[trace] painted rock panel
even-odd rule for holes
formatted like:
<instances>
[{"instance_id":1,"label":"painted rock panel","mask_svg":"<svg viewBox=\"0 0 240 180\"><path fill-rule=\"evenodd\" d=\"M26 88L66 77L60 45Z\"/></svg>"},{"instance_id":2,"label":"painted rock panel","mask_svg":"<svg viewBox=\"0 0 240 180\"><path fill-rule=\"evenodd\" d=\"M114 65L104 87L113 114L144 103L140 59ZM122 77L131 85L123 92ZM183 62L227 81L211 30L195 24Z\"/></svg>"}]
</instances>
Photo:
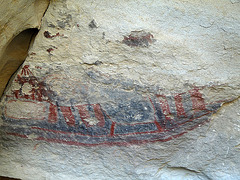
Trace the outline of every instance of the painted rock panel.
<instances>
[{"instance_id":1,"label":"painted rock panel","mask_svg":"<svg viewBox=\"0 0 240 180\"><path fill-rule=\"evenodd\" d=\"M135 88L130 91L124 90L127 80L121 80L119 86L114 88L114 84L117 80L110 78L99 77L98 71L85 72L87 77L81 76L81 82L89 82L84 84L78 81L65 79L59 74L49 74L45 77L35 77L36 73L44 70L36 65L33 70L29 65L25 65L16 76L11 85L16 88L10 90L6 96L3 114L3 124L2 128L9 134L23 137L34 136L36 140L43 140L68 144L85 145L97 145L101 144L120 145L159 141L167 141L177 137L203 124L208 121L210 116L220 108L223 102L231 101L226 99L219 101L209 103L205 102L204 97L200 91L207 87L194 87L186 92L164 95L159 91L156 93L148 93L142 94ZM62 85L66 86L56 91L53 87ZM107 88L99 81L109 81ZM136 84L128 83L129 86L137 86ZM65 89L70 95L64 94ZM89 78L90 73L93 78Z\"/></svg>"},{"instance_id":2,"label":"painted rock panel","mask_svg":"<svg viewBox=\"0 0 240 180\"><path fill-rule=\"evenodd\" d=\"M240 123L239 119L240 69L239 53L240 45L240 17L239 12L240 2L227 0L222 1L178 0L153 0L149 1L135 0L103 0L99 1L71 0L51 1L41 21L35 27L41 26L29 51L25 61L9 82L0 103L0 175L10 176L23 179L69 179L73 180L100 179L132 180L159 179L240 179L239 140ZM9 34L8 37L13 37L17 34ZM23 12L23 8L15 8ZM11 52L17 56L15 51Z\"/></svg>"}]
</instances>

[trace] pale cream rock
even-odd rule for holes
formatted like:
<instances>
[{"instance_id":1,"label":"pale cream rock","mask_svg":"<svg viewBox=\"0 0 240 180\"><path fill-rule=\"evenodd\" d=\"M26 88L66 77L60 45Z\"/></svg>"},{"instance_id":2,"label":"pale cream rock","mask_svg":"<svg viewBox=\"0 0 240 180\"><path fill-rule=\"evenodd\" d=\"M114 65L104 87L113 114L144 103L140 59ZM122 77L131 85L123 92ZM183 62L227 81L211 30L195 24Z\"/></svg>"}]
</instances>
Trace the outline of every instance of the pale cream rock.
<instances>
[{"instance_id":1,"label":"pale cream rock","mask_svg":"<svg viewBox=\"0 0 240 180\"><path fill-rule=\"evenodd\" d=\"M235 86L239 85L239 43L239 23L240 19L239 14L239 4L233 4L229 1L204 1L204 4L197 1L165 1L161 2L157 1L146 2L138 1L129 1L125 2L117 1L104 1L100 3L95 2L91 3L84 1L68 1L64 2L58 1L51 4L49 10L43 20L43 25L35 42L31 52L37 52L37 55L27 60L32 63L44 62L59 63L63 66L81 66L83 72L92 69L100 72L108 76L120 76L124 79L129 79L136 80L140 85L158 86L169 91L182 90L185 83L194 84L197 86L229 84ZM130 47L123 43L124 36L128 36L133 31L140 31L151 32L155 40L148 48L140 47ZM53 35L60 34L60 36L46 39L43 35L46 30ZM89 25L94 20L98 26L90 29ZM50 55L46 50L49 48L54 48ZM64 28L57 27L60 22L64 24ZM169 6L168 10L164 9Z\"/></svg>"},{"instance_id":2,"label":"pale cream rock","mask_svg":"<svg viewBox=\"0 0 240 180\"><path fill-rule=\"evenodd\" d=\"M88 118L84 120L90 125L90 126L95 125L100 122L95 118Z\"/></svg>"},{"instance_id":3,"label":"pale cream rock","mask_svg":"<svg viewBox=\"0 0 240 180\"><path fill-rule=\"evenodd\" d=\"M28 1L22 0L14 1L16 0L11 0L9 1L1 1L0 14L0 96L1 96L10 77L18 68L23 62L25 60L31 40L36 32L40 28L41 22L42 17L48 6L50 0L32 0ZM35 28L37 29L30 29Z\"/></svg>"},{"instance_id":4,"label":"pale cream rock","mask_svg":"<svg viewBox=\"0 0 240 180\"><path fill-rule=\"evenodd\" d=\"M8 102L8 104L6 106L6 110L5 108L6 114L7 116L14 119L20 119L18 120L24 119L43 120L44 120L46 113L45 114L46 109L46 105L43 103L39 103L28 101L29 102L24 101L26 102L16 100L16 101L15 100Z\"/></svg>"}]
</instances>

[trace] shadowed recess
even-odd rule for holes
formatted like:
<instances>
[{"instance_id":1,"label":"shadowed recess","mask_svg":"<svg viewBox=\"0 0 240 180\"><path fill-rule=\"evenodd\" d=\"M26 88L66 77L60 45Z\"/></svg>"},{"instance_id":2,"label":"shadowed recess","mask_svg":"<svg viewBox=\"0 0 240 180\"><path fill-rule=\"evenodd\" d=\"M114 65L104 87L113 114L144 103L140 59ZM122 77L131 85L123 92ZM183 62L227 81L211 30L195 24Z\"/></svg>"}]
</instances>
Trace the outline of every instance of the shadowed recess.
<instances>
[{"instance_id":1,"label":"shadowed recess","mask_svg":"<svg viewBox=\"0 0 240 180\"><path fill-rule=\"evenodd\" d=\"M0 62L4 63L0 65L0 96L1 97L5 89L10 78L24 61L26 59L28 52L28 50L35 37L38 32L38 28L32 28L24 30L20 33L10 42L5 51L0 59Z\"/></svg>"},{"instance_id":2,"label":"shadowed recess","mask_svg":"<svg viewBox=\"0 0 240 180\"><path fill-rule=\"evenodd\" d=\"M18 179L7 177L0 176L0 180L21 180L19 179Z\"/></svg>"}]
</instances>

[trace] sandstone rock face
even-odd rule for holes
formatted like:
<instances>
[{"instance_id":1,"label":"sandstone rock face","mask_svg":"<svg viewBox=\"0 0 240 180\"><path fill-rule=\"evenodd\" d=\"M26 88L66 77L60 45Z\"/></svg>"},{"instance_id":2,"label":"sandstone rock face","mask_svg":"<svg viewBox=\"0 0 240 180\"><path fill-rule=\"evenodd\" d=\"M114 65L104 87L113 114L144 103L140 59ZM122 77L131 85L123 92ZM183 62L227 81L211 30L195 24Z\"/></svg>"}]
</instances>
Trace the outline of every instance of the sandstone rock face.
<instances>
[{"instance_id":1,"label":"sandstone rock face","mask_svg":"<svg viewBox=\"0 0 240 180\"><path fill-rule=\"evenodd\" d=\"M0 96L1 96L10 77L18 68L23 62L27 55L31 40L34 36L40 26L42 17L44 13L48 6L49 2L48 0L35 0L27 1L21 0L19 1L11 0L9 1L5 1L1 2L0 23L0 28L1 26L0 33Z\"/></svg>"},{"instance_id":2,"label":"sandstone rock face","mask_svg":"<svg viewBox=\"0 0 240 180\"><path fill-rule=\"evenodd\" d=\"M240 179L239 145L240 115L239 109L240 47L240 4L236 1L213 1L209 2L193 1L107 1L95 2L67 0L51 1L42 21L42 25L29 51L25 62L13 77L1 99L1 139L0 174L25 179Z\"/></svg>"}]
</instances>

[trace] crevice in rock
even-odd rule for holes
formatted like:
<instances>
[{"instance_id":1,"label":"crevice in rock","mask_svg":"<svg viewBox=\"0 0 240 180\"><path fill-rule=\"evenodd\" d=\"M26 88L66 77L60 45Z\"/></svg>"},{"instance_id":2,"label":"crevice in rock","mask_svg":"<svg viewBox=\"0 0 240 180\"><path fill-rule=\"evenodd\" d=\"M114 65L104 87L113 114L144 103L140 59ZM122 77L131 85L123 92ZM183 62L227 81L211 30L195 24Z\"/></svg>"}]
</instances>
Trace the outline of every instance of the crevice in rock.
<instances>
[{"instance_id":1,"label":"crevice in rock","mask_svg":"<svg viewBox=\"0 0 240 180\"><path fill-rule=\"evenodd\" d=\"M229 105L234 103L235 102L239 100L240 96L237 97L231 100L224 102L223 103L219 109L218 109L216 113L214 113L214 115L218 114L223 108Z\"/></svg>"},{"instance_id":2,"label":"crevice in rock","mask_svg":"<svg viewBox=\"0 0 240 180\"><path fill-rule=\"evenodd\" d=\"M42 21L42 20L46 13L50 5L51 0L49 0L48 3L48 4L42 16L41 23ZM40 27L41 27L41 26L40 25Z\"/></svg>"},{"instance_id":3,"label":"crevice in rock","mask_svg":"<svg viewBox=\"0 0 240 180\"><path fill-rule=\"evenodd\" d=\"M169 169L174 170L185 171L189 171L193 173L202 173L199 171L195 171L197 170L190 169L186 167L168 167Z\"/></svg>"},{"instance_id":4,"label":"crevice in rock","mask_svg":"<svg viewBox=\"0 0 240 180\"><path fill-rule=\"evenodd\" d=\"M186 172L187 175L188 173L187 172L191 173L196 174L201 177L207 180L211 180L211 178L209 177L204 173L200 171L195 170L187 168L188 167L169 167L167 168L175 171L177 171L181 172L179 171Z\"/></svg>"}]
</instances>

